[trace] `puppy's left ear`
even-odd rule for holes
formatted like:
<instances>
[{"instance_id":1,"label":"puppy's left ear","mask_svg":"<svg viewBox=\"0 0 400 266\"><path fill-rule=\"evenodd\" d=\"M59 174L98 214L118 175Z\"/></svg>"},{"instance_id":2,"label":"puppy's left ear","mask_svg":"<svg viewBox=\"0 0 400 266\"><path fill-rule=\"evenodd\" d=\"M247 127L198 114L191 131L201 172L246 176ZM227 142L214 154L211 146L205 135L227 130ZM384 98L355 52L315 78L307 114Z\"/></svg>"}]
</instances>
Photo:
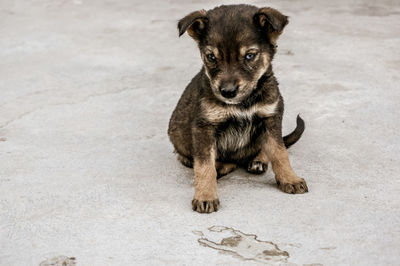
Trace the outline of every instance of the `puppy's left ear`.
<instances>
[{"instance_id":1,"label":"puppy's left ear","mask_svg":"<svg viewBox=\"0 0 400 266\"><path fill-rule=\"evenodd\" d=\"M190 13L179 21L178 23L179 37L187 31L190 36L195 40L196 40L198 43L204 34L208 25L208 21L207 12L204 10L201 10Z\"/></svg>"},{"instance_id":2,"label":"puppy's left ear","mask_svg":"<svg viewBox=\"0 0 400 266\"><path fill-rule=\"evenodd\" d=\"M275 9L267 7L258 10L258 11L253 17L255 25L265 31L272 44L275 45L278 38L283 31L283 30L288 23L288 17L284 15Z\"/></svg>"}]
</instances>

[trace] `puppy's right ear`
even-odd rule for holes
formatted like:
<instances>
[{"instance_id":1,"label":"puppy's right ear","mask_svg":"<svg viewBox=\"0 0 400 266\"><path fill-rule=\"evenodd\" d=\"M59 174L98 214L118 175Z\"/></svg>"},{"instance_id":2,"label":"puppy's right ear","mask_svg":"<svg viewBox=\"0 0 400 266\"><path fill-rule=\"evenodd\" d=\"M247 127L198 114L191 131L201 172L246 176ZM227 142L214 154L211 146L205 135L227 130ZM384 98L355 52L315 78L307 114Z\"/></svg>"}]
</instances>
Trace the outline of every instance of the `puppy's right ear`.
<instances>
[{"instance_id":1,"label":"puppy's right ear","mask_svg":"<svg viewBox=\"0 0 400 266\"><path fill-rule=\"evenodd\" d=\"M201 10L190 13L179 21L178 23L179 37L187 31L190 36L197 41L199 41L204 34L206 30L208 23L207 12L204 10Z\"/></svg>"}]
</instances>

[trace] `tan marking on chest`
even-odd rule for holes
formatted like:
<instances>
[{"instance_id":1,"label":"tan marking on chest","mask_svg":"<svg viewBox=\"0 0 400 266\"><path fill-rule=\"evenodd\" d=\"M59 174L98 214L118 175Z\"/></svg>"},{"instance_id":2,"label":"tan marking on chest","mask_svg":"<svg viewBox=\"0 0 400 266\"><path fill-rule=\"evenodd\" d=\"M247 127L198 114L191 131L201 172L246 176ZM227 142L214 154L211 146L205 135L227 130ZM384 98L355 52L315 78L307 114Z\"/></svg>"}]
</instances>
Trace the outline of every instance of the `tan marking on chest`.
<instances>
[{"instance_id":1,"label":"tan marking on chest","mask_svg":"<svg viewBox=\"0 0 400 266\"><path fill-rule=\"evenodd\" d=\"M237 125L232 125L228 126L225 130L219 133L217 140L217 144L218 150L222 151L223 153L236 151L246 146L250 142L252 133L253 125L252 121L248 121L248 122L243 124Z\"/></svg>"},{"instance_id":2,"label":"tan marking on chest","mask_svg":"<svg viewBox=\"0 0 400 266\"><path fill-rule=\"evenodd\" d=\"M214 123L218 123L226 121L228 118L233 117L251 119L255 115L262 117L267 117L275 115L277 110L279 99L274 102L269 104L263 103L259 103L252 106L246 109L240 108L234 105L222 106L213 103L211 104L206 102L202 102L202 111L204 115L208 121Z\"/></svg>"}]
</instances>

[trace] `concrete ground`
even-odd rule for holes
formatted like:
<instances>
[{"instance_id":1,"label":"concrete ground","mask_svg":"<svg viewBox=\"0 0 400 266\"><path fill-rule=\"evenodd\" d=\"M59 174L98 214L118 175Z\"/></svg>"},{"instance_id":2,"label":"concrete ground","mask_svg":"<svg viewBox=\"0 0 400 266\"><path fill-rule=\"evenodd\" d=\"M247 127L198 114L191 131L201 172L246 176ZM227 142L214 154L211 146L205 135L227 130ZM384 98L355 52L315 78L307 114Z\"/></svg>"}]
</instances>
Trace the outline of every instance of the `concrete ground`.
<instances>
[{"instance_id":1,"label":"concrete ground","mask_svg":"<svg viewBox=\"0 0 400 266\"><path fill-rule=\"evenodd\" d=\"M290 22L280 40L274 67L286 104L284 132L294 129L296 114L301 112L307 127L302 139L289 150L292 164L297 173L307 180L310 192L303 195L289 195L278 190L271 171L262 176L254 176L240 169L220 180L218 190L222 206L218 212L207 215L192 212L190 202L193 195L193 172L178 163L166 134L169 117L183 89L201 66L197 45L186 35L178 40L176 22L190 11L217 6L217 1L151 1L21 0L0 2L0 265L48 265L52 263L86 265L249 265L257 264L288 265L400 265L400 134L400 71L400 5L398 1L249 1L259 6L272 6L290 16Z\"/></svg>"}]
</instances>

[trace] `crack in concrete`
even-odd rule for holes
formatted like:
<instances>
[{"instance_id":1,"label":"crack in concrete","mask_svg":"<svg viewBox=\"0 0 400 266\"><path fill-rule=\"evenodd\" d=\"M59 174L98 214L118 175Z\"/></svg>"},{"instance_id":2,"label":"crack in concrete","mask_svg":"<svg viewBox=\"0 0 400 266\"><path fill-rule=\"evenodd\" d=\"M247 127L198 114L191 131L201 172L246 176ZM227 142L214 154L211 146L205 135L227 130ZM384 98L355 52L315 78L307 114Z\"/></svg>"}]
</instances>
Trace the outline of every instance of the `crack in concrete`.
<instances>
[{"instance_id":1,"label":"crack in concrete","mask_svg":"<svg viewBox=\"0 0 400 266\"><path fill-rule=\"evenodd\" d=\"M21 99L26 98L30 96L36 95L40 95L46 92L53 91L55 90L51 89L44 89L46 90L42 90L36 91L19 96L13 99L10 100L13 101L17 101ZM2 104L1 103L0 108L10 103L8 102Z\"/></svg>"},{"instance_id":2,"label":"crack in concrete","mask_svg":"<svg viewBox=\"0 0 400 266\"><path fill-rule=\"evenodd\" d=\"M91 94L83 98L82 100L73 102L63 102L51 104L47 104L34 109L23 113L14 118L7 121L4 124L0 125L0 130L5 128L6 127L10 124L21 119L26 116L33 113L49 107L65 105L71 105L83 103L91 99L92 98L104 96L117 94L125 92L125 91L134 90L135 88L126 87L122 89L109 92Z\"/></svg>"}]
</instances>

